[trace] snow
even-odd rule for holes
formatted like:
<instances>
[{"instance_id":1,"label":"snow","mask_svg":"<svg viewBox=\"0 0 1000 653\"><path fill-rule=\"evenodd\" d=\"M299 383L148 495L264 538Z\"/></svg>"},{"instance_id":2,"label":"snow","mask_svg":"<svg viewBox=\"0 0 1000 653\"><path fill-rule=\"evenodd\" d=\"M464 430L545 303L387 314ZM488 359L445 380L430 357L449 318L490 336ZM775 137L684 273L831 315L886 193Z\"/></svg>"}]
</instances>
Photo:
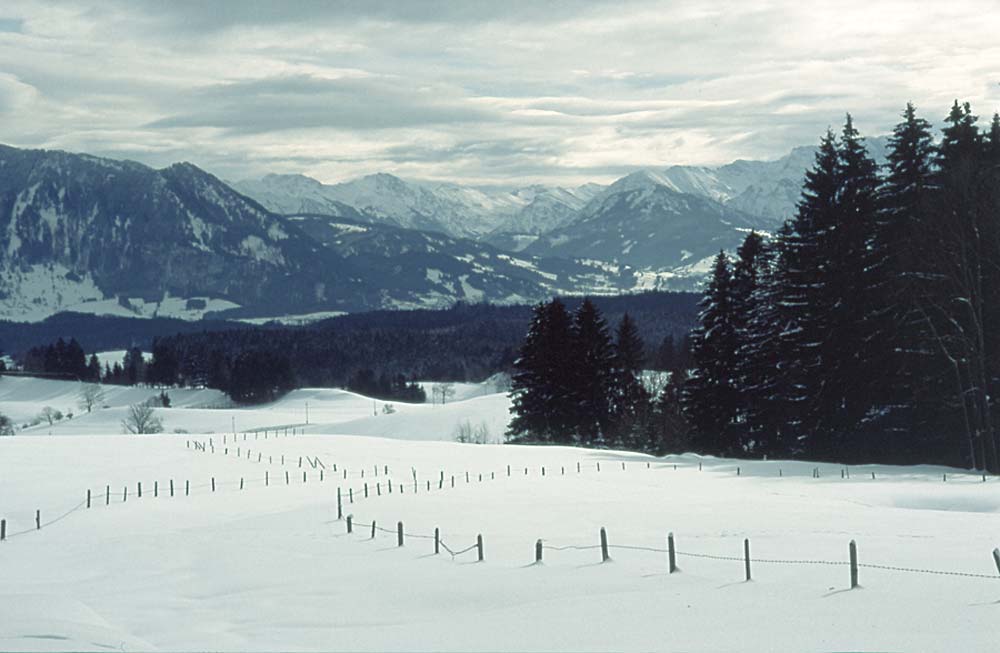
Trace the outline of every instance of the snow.
<instances>
[{"instance_id":1,"label":"snow","mask_svg":"<svg viewBox=\"0 0 1000 653\"><path fill-rule=\"evenodd\" d=\"M0 548L0 650L541 650L828 651L832 650L995 651L1000 583L989 552L1000 543L1000 482L941 467L854 466L843 480L839 465L781 461L753 462L684 455L654 458L637 454L556 447L456 444L448 428L453 419L488 420L506 406L503 394L476 395L475 386L457 386L456 400L443 406L395 404L396 414L372 416L372 399L336 390L302 389L269 406L239 410L194 408L208 391L190 390L190 408L163 410L166 423L200 423L215 435L120 436L112 408L72 420L74 426L104 428L101 436L54 429L52 437L0 437L0 516L8 521L8 539ZM73 395L66 382L2 378L1 411L10 412L41 394ZM847 562L849 540L856 540L862 563L982 574L981 578L861 568L859 589L850 590ZM223 435L232 416L241 430L301 421L307 400L311 421L303 436ZM749 538L754 560L827 560L837 565L753 563L753 582L743 582L743 538ZM602 564L598 548L545 550L543 564L533 564L536 539L552 547L596 547L600 527L606 527L612 561ZM433 528L454 551L467 547L482 533L486 560L477 564L474 553L433 555ZM676 536L680 573L668 574L663 549L668 531ZM371 519L391 531L400 520L408 534L402 549L388 532L369 540ZM351 536L335 512L338 486L356 526ZM325 479L307 463L298 468L299 456L321 460ZM210 440L215 451L197 452L186 443ZM691 557L690 553L736 557L732 560ZM365 436L380 423L387 424L380 437ZM34 531L35 509L41 510L43 529ZM80 505L91 488L95 506ZM111 506L104 506L107 485L112 487Z\"/></svg>"},{"instance_id":2,"label":"snow","mask_svg":"<svg viewBox=\"0 0 1000 653\"><path fill-rule=\"evenodd\" d=\"M235 321L237 321L249 324L261 325L273 322L288 325L303 325L335 317L346 315L347 313L343 311L320 311L308 313L250 318L240 318Z\"/></svg>"}]
</instances>

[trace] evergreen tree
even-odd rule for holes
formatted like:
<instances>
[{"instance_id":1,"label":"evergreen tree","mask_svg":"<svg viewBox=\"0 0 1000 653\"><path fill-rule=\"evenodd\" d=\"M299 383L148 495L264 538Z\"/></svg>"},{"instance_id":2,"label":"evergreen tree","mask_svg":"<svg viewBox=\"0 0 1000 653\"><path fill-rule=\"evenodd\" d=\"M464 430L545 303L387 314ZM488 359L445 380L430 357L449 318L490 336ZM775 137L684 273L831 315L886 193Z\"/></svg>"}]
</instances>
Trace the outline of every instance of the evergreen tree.
<instances>
[{"instance_id":1,"label":"evergreen tree","mask_svg":"<svg viewBox=\"0 0 1000 653\"><path fill-rule=\"evenodd\" d=\"M732 275L728 258L721 250L715 260L712 275L700 306L699 323L692 333L691 341L694 369L684 388L683 402L686 414L695 430L702 451L721 454L734 452L739 444L732 438L734 421L738 411L738 398L734 380L738 342L735 327L732 302Z\"/></svg>"},{"instance_id":2,"label":"evergreen tree","mask_svg":"<svg viewBox=\"0 0 1000 653\"><path fill-rule=\"evenodd\" d=\"M585 299L574 314L571 336L570 359L572 363L570 370L571 393L575 401L576 433L583 444L605 445L611 418L611 387L613 379L614 353L607 325L600 312L590 299Z\"/></svg>"},{"instance_id":3,"label":"evergreen tree","mask_svg":"<svg viewBox=\"0 0 1000 653\"><path fill-rule=\"evenodd\" d=\"M508 429L508 435L515 439L534 439L553 442L570 442L576 419L569 379L571 320L564 304L556 298L548 303L535 306L531 323L519 356L513 366L511 397L513 418Z\"/></svg>"},{"instance_id":4,"label":"evergreen tree","mask_svg":"<svg viewBox=\"0 0 1000 653\"><path fill-rule=\"evenodd\" d=\"M635 323L626 312L617 327L614 348L614 366L611 379L612 409L611 421L616 446L640 449L644 446L643 425L648 418L650 397L641 379L644 359L644 344Z\"/></svg>"},{"instance_id":5,"label":"evergreen tree","mask_svg":"<svg viewBox=\"0 0 1000 653\"><path fill-rule=\"evenodd\" d=\"M88 361L86 379L87 380L94 383L100 383L102 376L102 371L99 359L97 358L96 354L92 354Z\"/></svg>"},{"instance_id":6,"label":"evergreen tree","mask_svg":"<svg viewBox=\"0 0 1000 653\"><path fill-rule=\"evenodd\" d=\"M872 389L874 403L877 408L867 429L869 433L868 455L886 457L893 454L900 460L920 460L920 452L934 446L930 441L951 429L940 419L944 407L937 398L946 394L942 384L942 359L927 327L927 309L939 283L931 264L937 244L933 225L934 159L936 155L929 123L918 117L912 103L908 103L888 143L886 174L879 191L879 209L873 244L873 270L878 280L871 289L880 306L870 314L871 342L868 375L876 381Z\"/></svg>"}]
</instances>

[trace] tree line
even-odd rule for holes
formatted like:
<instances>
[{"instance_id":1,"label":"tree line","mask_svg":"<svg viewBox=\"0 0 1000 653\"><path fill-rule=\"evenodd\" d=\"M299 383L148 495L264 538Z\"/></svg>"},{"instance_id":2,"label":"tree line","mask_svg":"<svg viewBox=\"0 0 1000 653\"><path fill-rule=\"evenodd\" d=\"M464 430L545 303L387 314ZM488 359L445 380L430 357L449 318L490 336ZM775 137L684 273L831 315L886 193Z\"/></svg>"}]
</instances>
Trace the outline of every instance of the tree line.
<instances>
[{"instance_id":1,"label":"tree line","mask_svg":"<svg viewBox=\"0 0 1000 653\"><path fill-rule=\"evenodd\" d=\"M997 398L1000 394L1000 116L994 115L987 129L981 131L969 105L955 101L936 144L929 123L908 103L889 141L886 165L879 167L871 157L849 114L838 136L828 130L807 173L797 212L772 238L750 233L732 259L720 251L700 305L699 324L691 334L693 363L684 380L680 400L684 418L691 423L693 446L704 453L839 460L845 462L944 463L998 472Z\"/></svg>"},{"instance_id":2,"label":"tree line","mask_svg":"<svg viewBox=\"0 0 1000 653\"><path fill-rule=\"evenodd\" d=\"M560 299L537 305L519 355L513 366L511 397L513 418L506 433L510 441L625 448L658 453L684 448L689 426L679 418L678 404L679 388L675 382L684 375L679 371L671 374L668 381L657 388L645 378L647 362L644 343L636 323L627 312L622 316L612 335L604 316L591 300L585 299L572 314ZM677 352L673 340L664 338L655 356L683 365L688 357Z\"/></svg>"}]
</instances>

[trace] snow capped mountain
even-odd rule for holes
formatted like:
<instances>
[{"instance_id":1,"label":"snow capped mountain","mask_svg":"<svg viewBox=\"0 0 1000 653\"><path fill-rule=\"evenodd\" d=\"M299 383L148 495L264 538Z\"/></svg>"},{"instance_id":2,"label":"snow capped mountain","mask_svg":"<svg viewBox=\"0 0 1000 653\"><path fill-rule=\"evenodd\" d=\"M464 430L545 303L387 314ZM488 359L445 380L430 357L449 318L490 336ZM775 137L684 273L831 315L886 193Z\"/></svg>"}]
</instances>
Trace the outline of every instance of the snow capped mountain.
<instances>
[{"instance_id":1,"label":"snow capped mountain","mask_svg":"<svg viewBox=\"0 0 1000 653\"><path fill-rule=\"evenodd\" d=\"M545 234L525 249L525 253L540 256L567 256L605 260L655 270L689 269L694 274L699 268L697 263L722 249L730 249L738 245L747 230L766 230L770 221L734 209L701 195L679 192L675 181L660 173L645 170L633 173L617 181L596 196L581 209L573 222Z\"/></svg>"},{"instance_id":2,"label":"snow capped mountain","mask_svg":"<svg viewBox=\"0 0 1000 653\"><path fill-rule=\"evenodd\" d=\"M198 319L211 313L214 317L245 318L399 307L443 307L456 301L531 302L557 294L612 294L635 289L641 280L632 270L603 263L557 259L545 260L507 253L481 242L369 222L353 217L275 214L195 166L183 162L158 171L137 163L56 152L0 147L0 319L36 321L63 310L142 317L167 316ZM316 190L310 181L295 177L291 181ZM353 216L362 215L352 209L325 203ZM455 196L470 197L463 189L452 189Z\"/></svg>"},{"instance_id":3,"label":"snow capped mountain","mask_svg":"<svg viewBox=\"0 0 1000 653\"><path fill-rule=\"evenodd\" d=\"M595 183L572 189L535 185L514 190L473 188L457 184L406 180L386 173L380 173L329 186L303 175L268 175L258 180L245 180L232 184L236 189L259 202L273 212L286 215L300 213L331 215L413 229L435 231L455 237L481 237L496 233L537 234L560 226L569 220L601 187Z\"/></svg>"}]
</instances>

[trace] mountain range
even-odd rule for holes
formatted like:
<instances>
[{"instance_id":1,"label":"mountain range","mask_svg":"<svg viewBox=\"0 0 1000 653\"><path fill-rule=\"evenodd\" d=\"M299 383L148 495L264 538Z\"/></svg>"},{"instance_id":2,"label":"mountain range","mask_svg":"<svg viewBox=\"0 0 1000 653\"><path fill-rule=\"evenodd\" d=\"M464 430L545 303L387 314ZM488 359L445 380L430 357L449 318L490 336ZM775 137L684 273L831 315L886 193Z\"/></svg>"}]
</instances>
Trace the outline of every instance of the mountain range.
<instances>
[{"instance_id":1,"label":"mountain range","mask_svg":"<svg viewBox=\"0 0 1000 653\"><path fill-rule=\"evenodd\" d=\"M698 286L717 250L735 248L748 230L769 231L793 213L805 171L812 163L814 148L798 148L776 162L739 161L718 168L682 166L634 172L609 185L589 184L573 188L534 186L511 189L478 188L446 183L406 180L382 172L331 186L301 175L273 175L229 184L189 163L179 163L159 170L137 163L70 153L0 146L0 318L32 322L61 311L153 317L265 319L389 308L437 307L458 301L531 302L556 294L609 294L651 289L692 289Z\"/></svg>"}]
</instances>

